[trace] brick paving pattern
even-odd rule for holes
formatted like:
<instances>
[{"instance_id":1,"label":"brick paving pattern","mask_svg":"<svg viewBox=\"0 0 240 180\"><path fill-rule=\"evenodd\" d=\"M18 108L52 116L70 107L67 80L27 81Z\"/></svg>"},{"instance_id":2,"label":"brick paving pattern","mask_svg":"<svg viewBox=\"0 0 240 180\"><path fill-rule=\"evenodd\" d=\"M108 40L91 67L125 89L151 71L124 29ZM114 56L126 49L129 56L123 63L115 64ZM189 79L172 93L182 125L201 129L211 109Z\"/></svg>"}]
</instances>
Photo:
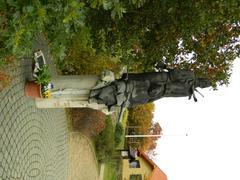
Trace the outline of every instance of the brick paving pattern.
<instances>
[{"instance_id":1,"label":"brick paving pattern","mask_svg":"<svg viewBox=\"0 0 240 180\"><path fill-rule=\"evenodd\" d=\"M13 76L13 81L11 86L0 92L0 180L55 180L67 179L68 163L68 134L65 110L55 109L37 109L33 99L24 96L24 85L26 79L31 78L32 60L30 59L25 59L21 64L14 68L9 70Z\"/></svg>"}]
</instances>

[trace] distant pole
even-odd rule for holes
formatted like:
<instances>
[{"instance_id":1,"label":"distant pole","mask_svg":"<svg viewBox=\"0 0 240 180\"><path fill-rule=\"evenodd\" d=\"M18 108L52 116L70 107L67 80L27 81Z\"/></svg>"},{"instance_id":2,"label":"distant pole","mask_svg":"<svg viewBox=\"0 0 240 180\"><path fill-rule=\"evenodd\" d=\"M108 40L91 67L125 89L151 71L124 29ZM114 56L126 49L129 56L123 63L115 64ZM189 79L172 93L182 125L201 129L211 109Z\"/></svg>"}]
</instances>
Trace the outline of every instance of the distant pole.
<instances>
[{"instance_id":1,"label":"distant pole","mask_svg":"<svg viewBox=\"0 0 240 180\"><path fill-rule=\"evenodd\" d=\"M131 138L144 137L160 137L163 135L161 134L159 135L125 135L126 138L130 138L133 137Z\"/></svg>"},{"instance_id":2,"label":"distant pole","mask_svg":"<svg viewBox=\"0 0 240 180\"><path fill-rule=\"evenodd\" d=\"M188 134L180 135L165 135L161 134L155 135L150 134L147 134L143 135L125 135L125 138L131 138L146 137L155 137L170 136L188 136Z\"/></svg>"}]
</instances>

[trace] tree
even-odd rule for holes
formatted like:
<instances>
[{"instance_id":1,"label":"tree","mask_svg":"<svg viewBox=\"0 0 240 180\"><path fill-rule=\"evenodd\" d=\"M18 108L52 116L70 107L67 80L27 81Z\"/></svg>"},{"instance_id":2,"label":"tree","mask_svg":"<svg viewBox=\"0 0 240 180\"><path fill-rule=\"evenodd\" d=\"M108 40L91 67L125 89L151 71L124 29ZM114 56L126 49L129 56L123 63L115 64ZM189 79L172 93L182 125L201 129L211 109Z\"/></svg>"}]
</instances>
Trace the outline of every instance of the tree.
<instances>
[{"instance_id":1,"label":"tree","mask_svg":"<svg viewBox=\"0 0 240 180\"><path fill-rule=\"evenodd\" d=\"M162 130L162 129L159 123L157 121L155 124L154 122L150 130L150 132L151 134L156 135L161 134Z\"/></svg>"},{"instance_id":2,"label":"tree","mask_svg":"<svg viewBox=\"0 0 240 180\"><path fill-rule=\"evenodd\" d=\"M139 105L135 107L130 109L129 112L129 123L140 126L140 130L143 132L149 131L151 127L152 124L153 114L155 107L153 103L149 103L147 104Z\"/></svg>"},{"instance_id":3,"label":"tree","mask_svg":"<svg viewBox=\"0 0 240 180\"><path fill-rule=\"evenodd\" d=\"M157 144L157 140L161 137L148 137L150 138L145 138L143 139L143 143L142 147L143 149L148 151L152 151L156 148ZM160 135L162 131L162 129L159 123L157 122L155 123L153 123L148 134L155 135Z\"/></svg>"},{"instance_id":4,"label":"tree","mask_svg":"<svg viewBox=\"0 0 240 180\"><path fill-rule=\"evenodd\" d=\"M135 134L146 135L160 135L162 129L159 123L156 122L155 124L153 121L153 113L155 108L153 103L147 103L149 104L140 105L133 108L129 111L129 124L132 125L136 126L139 128L135 128L134 131ZM156 148L158 137L151 137L149 138L139 138L140 140L140 145L137 146L140 147L145 150L152 150Z\"/></svg>"},{"instance_id":5,"label":"tree","mask_svg":"<svg viewBox=\"0 0 240 180\"><path fill-rule=\"evenodd\" d=\"M185 0L180 1L176 0L169 1L165 0L147 0L139 7L128 5L124 16L120 19L111 19L109 14L99 11L92 14L88 20L90 26L94 24L93 34L101 33L104 37L105 50L116 56L120 56L123 63L128 64L131 71L146 71L153 70L156 63L160 61L165 63L170 67L175 67L195 70L196 74L202 77L208 77L213 82L213 86L228 84L231 73L231 68L233 60L240 54L239 45L235 42L239 42L240 26L239 22L240 18L239 8L240 4L238 0L221 1L199 0L195 1ZM100 38L95 38L94 47L100 50L102 49L98 43L103 44Z\"/></svg>"}]
</instances>

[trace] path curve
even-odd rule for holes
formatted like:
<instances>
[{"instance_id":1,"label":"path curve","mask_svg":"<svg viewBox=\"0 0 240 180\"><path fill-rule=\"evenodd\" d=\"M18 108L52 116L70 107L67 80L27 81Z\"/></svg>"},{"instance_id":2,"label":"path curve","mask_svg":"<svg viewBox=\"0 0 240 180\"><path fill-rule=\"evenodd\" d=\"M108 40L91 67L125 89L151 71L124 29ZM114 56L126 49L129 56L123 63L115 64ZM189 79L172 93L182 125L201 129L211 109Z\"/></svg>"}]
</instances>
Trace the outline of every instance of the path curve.
<instances>
[{"instance_id":1,"label":"path curve","mask_svg":"<svg viewBox=\"0 0 240 180\"><path fill-rule=\"evenodd\" d=\"M95 154L92 143L90 141L87 137L78 132L72 132L71 134L70 132L69 149L69 173L68 180L98 180L99 174L98 166Z\"/></svg>"}]
</instances>

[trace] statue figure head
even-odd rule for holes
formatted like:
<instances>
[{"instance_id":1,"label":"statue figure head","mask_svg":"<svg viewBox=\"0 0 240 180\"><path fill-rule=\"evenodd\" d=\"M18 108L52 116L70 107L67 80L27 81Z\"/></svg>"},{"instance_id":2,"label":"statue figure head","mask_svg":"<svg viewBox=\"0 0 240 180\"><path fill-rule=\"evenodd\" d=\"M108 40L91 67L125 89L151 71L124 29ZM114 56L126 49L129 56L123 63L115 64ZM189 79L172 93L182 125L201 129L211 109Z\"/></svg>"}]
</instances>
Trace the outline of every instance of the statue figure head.
<instances>
[{"instance_id":1,"label":"statue figure head","mask_svg":"<svg viewBox=\"0 0 240 180\"><path fill-rule=\"evenodd\" d=\"M210 87L211 85L211 83L209 79L205 78L196 78L195 87L206 88L206 87Z\"/></svg>"}]
</instances>

